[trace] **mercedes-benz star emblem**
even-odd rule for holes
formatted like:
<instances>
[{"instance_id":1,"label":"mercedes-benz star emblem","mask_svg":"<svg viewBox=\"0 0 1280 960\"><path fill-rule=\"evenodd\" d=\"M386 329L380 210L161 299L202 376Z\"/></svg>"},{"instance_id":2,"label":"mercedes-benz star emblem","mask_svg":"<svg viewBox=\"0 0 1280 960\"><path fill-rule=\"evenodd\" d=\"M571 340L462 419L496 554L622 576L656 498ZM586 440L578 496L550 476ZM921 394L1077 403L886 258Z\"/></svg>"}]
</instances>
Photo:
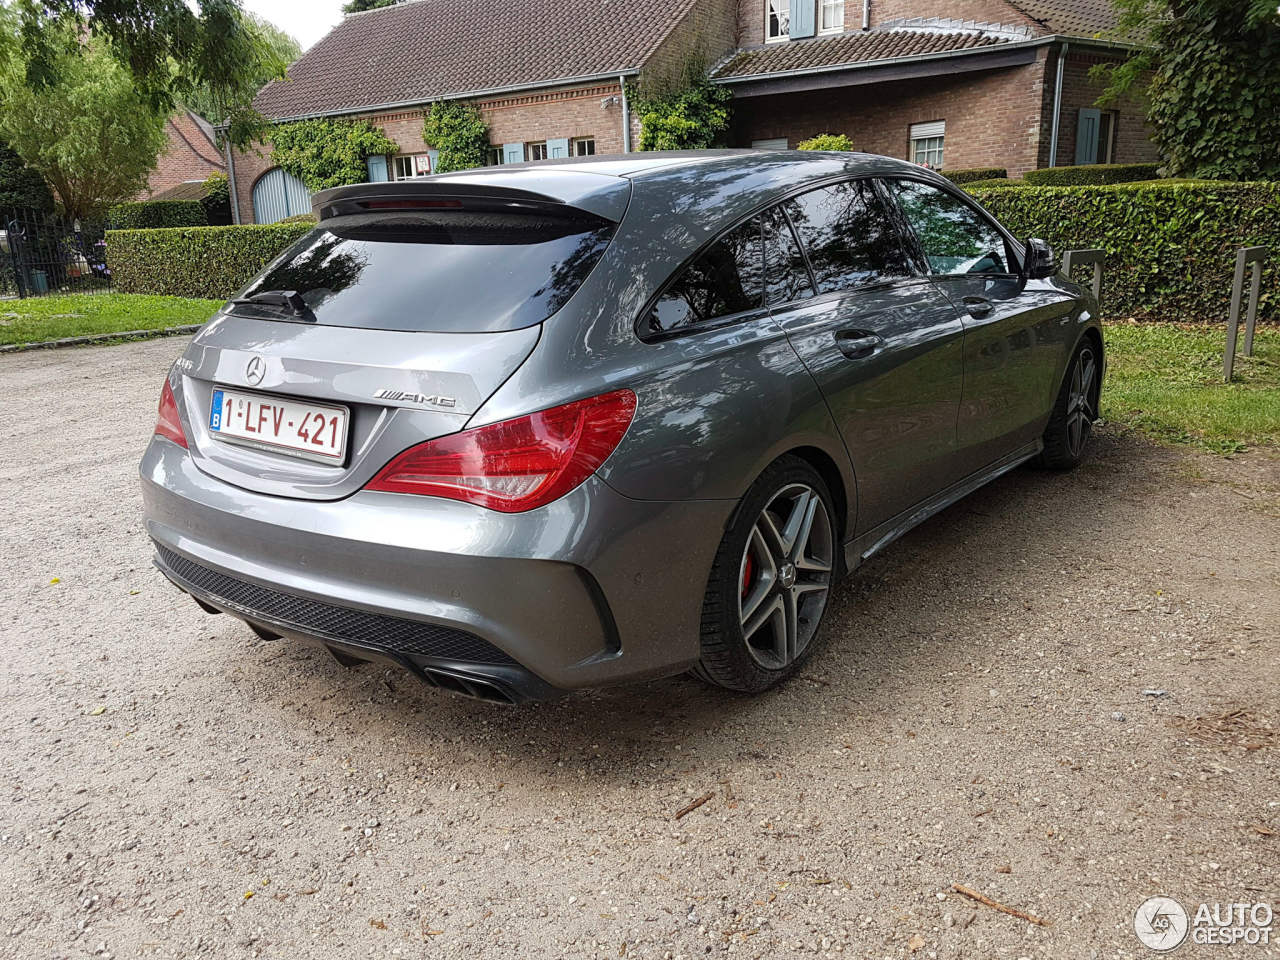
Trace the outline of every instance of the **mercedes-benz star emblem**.
<instances>
[{"instance_id":1,"label":"mercedes-benz star emblem","mask_svg":"<svg viewBox=\"0 0 1280 960\"><path fill-rule=\"evenodd\" d=\"M260 356L254 356L249 362L246 369L246 381L251 385L257 386L263 381L266 371L266 364L264 359Z\"/></svg>"}]
</instances>

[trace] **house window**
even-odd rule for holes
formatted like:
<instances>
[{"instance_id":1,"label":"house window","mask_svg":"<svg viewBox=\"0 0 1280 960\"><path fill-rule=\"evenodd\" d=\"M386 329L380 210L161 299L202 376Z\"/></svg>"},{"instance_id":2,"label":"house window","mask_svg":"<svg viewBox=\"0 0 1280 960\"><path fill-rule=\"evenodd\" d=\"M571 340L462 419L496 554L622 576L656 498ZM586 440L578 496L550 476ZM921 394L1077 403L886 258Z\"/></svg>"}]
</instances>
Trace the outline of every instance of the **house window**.
<instances>
[{"instance_id":1,"label":"house window","mask_svg":"<svg viewBox=\"0 0 1280 960\"><path fill-rule=\"evenodd\" d=\"M543 141L528 144L528 156L530 161L544 160L548 158L548 152L547 143Z\"/></svg>"},{"instance_id":2,"label":"house window","mask_svg":"<svg viewBox=\"0 0 1280 960\"><path fill-rule=\"evenodd\" d=\"M1097 152L1095 162L1099 164L1107 164L1114 163L1115 145L1115 135L1118 124L1118 113L1111 111L1102 111L1100 118Z\"/></svg>"},{"instance_id":3,"label":"house window","mask_svg":"<svg viewBox=\"0 0 1280 960\"><path fill-rule=\"evenodd\" d=\"M504 152L501 146L489 148L488 165L500 165L504 163Z\"/></svg>"},{"instance_id":4,"label":"house window","mask_svg":"<svg viewBox=\"0 0 1280 960\"><path fill-rule=\"evenodd\" d=\"M937 170L943 167L944 151L945 120L911 125L910 131L910 159L915 163Z\"/></svg>"},{"instance_id":5,"label":"house window","mask_svg":"<svg viewBox=\"0 0 1280 960\"><path fill-rule=\"evenodd\" d=\"M844 28L844 14L845 0L820 0L820 29L824 32L842 32Z\"/></svg>"},{"instance_id":6,"label":"house window","mask_svg":"<svg viewBox=\"0 0 1280 960\"><path fill-rule=\"evenodd\" d=\"M395 180L406 180L429 175L431 171L430 157L427 153L420 155L398 155L394 157L393 171Z\"/></svg>"},{"instance_id":7,"label":"house window","mask_svg":"<svg viewBox=\"0 0 1280 960\"><path fill-rule=\"evenodd\" d=\"M786 40L789 36L790 0L766 0L766 41L773 41Z\"/></svg>"},{"instance_id":8,"label":"house window","mask_svg":"<svg viewBox=\"0 0 1280 960\"><path fill-rule=\"evenodd\" d=\"M595 155L595 142L593 138L581 138L574 141L573 146L573 155L578 156L591 156Z\"/></svg>"},{"instance_id":9,"label":"house window","mask_svg":"<svg viewBox=\"0 0 1280 960\"><path fill-rule=\"evenodd\" d=\"M789 147L789 142L787 138L771 139L755 140L751 142L751 148L758 150L787 150Z\"/></svg>"}]
</instances>

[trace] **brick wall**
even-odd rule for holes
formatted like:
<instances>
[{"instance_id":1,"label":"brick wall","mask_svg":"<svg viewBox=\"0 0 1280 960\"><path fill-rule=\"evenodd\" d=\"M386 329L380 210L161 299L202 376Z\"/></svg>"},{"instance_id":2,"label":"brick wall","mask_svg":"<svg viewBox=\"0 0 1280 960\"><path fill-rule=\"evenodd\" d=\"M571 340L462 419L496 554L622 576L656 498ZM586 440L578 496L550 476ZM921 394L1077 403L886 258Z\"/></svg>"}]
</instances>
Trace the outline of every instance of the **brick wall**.
<instances>
[{"instance_id":1,"label":"brick wall","mask_svg":"<svg viewBox=\"0 0 1280 960\"><path fill-rule=\"evenodd\" d=\"M846 134L858 149L908 160L910 126L915 123L946 120L945 165L948 169L1005 166L1013 177L1038 166L1042 129L1042 88L1046 62L1041 58L1030 65L983 72L864 85L819 91L735 100L735 146L749 146L752 141L786 137L792 149L799 141L823 133Z\"/></svg>"},{"instance_id":2,"label":"brick wall","mask_svg":"<svg viewBox=\"0 0 1280 960\"><path fill-rule=\"evenodd\" d=\"M149 178L147 187L136 199L144 200L166 189L188 181L205 179L213 173L225 171L225 161L222 154L184 110L170 118L166 126L167 146L158 159L157 166Z\"/></svg>"},{"instance_id":3,"label":"brick wall","mask_svg":"<svg viewBox=\"0 0 1280 960\"><path fill-rule=\"evenodd\" d=\"M1074 165L1075 159L1079 109L1093 107L1105 87L1089 79L1089 71L1096 65L1103 63L1120 63L1120 59L1101 55L1075 53L1069 49L1065 64L1057 159L1057 166ZM1116 127L1114 163L1156 162L1160 159L1156 147L1149 139L1151 131L1146 122L1146 105L1140 97L1126 96L1104 108L1116 113ZM1056 79L1056 57L1048 73L1047 87L1051 92ZM1046 134L1045 165L1048 157L1048 134Z\"/></svg>"}]
</instances>

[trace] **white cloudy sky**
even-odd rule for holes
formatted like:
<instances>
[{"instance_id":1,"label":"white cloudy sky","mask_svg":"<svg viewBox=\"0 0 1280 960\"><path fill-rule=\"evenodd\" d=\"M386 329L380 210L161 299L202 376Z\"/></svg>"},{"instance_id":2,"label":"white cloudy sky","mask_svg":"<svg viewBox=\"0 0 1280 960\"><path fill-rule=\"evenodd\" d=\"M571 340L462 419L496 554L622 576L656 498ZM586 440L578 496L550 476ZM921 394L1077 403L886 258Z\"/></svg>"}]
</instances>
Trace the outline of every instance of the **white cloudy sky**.
<instances>
[{"instance_id":1,"label":"white cloudy sky","mask_svg":"<svg viewBox=\"0 0 1280 960\"><path fill-rule=\"evenodd\" d=\"M290 33L299 41L305 51L313 45L338 23L342 16L341 9L344 0L243 0L244 7Z\"/></svg>"}]
</instances>

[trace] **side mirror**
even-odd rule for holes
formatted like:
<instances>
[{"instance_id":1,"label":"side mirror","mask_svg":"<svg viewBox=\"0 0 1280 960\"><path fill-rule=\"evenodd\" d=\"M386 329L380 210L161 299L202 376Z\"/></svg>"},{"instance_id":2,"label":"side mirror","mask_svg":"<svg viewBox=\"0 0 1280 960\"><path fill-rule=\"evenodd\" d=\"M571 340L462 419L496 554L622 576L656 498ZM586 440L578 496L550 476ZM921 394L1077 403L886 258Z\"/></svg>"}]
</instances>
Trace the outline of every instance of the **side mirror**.
<instances>
[{"instance_id":1,"label":"side mirror","mask_svg":"<svg viewBox=\"0 0 1280 960\"><path fill-rule=\"evenodd\" d=\"M1053 276L1059 271L1059 265L1057 257L1047 242L1038 238L1029 238L1025 243L1025 253L1023 269L1023 275L1028 279L1045 279Z\"/></svg>"}]
</instances>

